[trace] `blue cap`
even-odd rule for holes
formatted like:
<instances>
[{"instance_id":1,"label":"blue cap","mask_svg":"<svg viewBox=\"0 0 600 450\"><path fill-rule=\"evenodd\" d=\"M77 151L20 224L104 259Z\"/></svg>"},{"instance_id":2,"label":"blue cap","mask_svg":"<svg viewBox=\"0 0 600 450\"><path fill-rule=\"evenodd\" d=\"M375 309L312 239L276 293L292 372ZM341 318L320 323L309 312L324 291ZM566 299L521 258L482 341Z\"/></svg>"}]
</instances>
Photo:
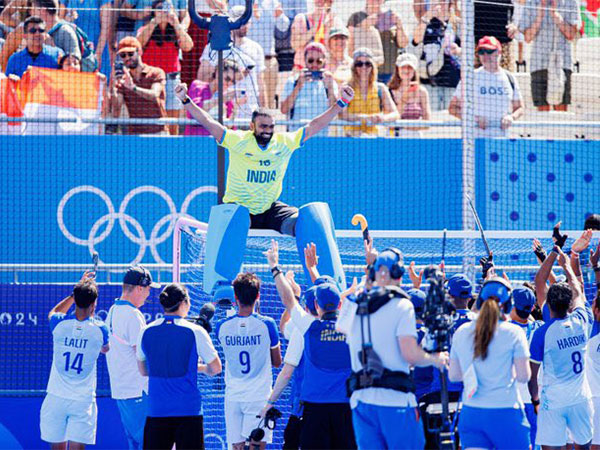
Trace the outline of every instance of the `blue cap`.
<instances>
[{"instance_id":1,"label":"blue cap","mask_svg":"<svg viewBox=\"0 0 600 450\"><path fill-rule=\"evenodd\" d=\"M524 286L520 286L513 289L512 293L515 310L531 313L535 304L536 300L534 292L531 289Z\"/></svg>"},{"instance_id":2,"label":"blue cap","mask_svg":"<svg viewBox=\"0 0 600 450\"><path fill-rule=\"evenodd\" d=\"M426 298L425 293L419 289L412 288L407 292L410 296L410 300L412 303L416 314L419 315L423 310Z\"/></svg>"},{"instance_id":3,"label":"blue cap","mask_svg":"<svg viewBox=\"0 0 600 450\"><path fill-rule=\"evenodd\" d=\"M463 274L459 273L454 275L448 279L448 294L453 297L464 299L467 299L471 297L473 288L471 281Z\"/></svg>"},{"instance_id":4,"label":"blue cap","mask_svg":"<svg viewBox=\"0 0 600 450\"><path fill-rule=\"evenodd\" d=\"M217 302L218 301L223 299L227 299L231 300L232 304L235 300L235 296L233 286L228 285L224 285L219 287L215 290L213 301Z\"/></svg>"},{"instance_id":5,"label":"blue cap","mask_svg":"<svg viewBox=\"0 0 600 450\"><path fill-rule=\"evenodd\" d=\"M333 284L337 286L337 284L334 279L334 278L328 275L322 275L315 279L314 284L315 286L330 283L328 284Z\"/></svg>"},{"instance_id":6,"label":"blue cap","mask_svg":"<svg viewBox=\"0 0 600 450\"><path fill-rule=\"evenodd\" d=\"M340 303L341 299L341 295L339 290L336 285L328 283L316 286L315 293L317 302L320 308L325 311L333 311L337 309Z\"/></svg>"},{"instance_id":7,"label":"blue cap","mask_svg":"<svg viewBox=\"0 0 600 450\"><path fill-rule=\"evenodd\" d=\"M301 298L301 302L304 302L306 306L312 314L316 316L317 314L316 308L315 306L316 292L317 286L311 286L311 287L307 289L304 293Z\"/></svg>"},{"instance_id":8,"label":"blue cap","mask_svg":"<svg viewBox=\"0 0 600 450\"><path fill-rule=\"evenodd\" d=\"M500 304L503 305L511 300L511 288L510 283L503 278L498 277L494 277L484 283L481 290L479 294L479 297L483 302L491 297L494 297L498 299Z\"/></svg>"}]
</instances>

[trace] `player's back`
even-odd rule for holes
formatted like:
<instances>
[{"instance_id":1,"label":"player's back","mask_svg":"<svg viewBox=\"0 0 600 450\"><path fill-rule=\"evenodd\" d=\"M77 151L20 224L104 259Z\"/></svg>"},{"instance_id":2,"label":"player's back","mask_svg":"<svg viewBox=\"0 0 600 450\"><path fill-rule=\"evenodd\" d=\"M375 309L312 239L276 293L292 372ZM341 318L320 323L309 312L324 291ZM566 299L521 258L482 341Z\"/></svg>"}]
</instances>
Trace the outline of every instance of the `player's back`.
<instances>
[{"instance_id":1,"label":"player's back","mask_svg":"<svg viewBox=\"0 0 600 450\"><path fill-rule=\"evenodd\" d=\"M89 400L94 397L97 383L96 374L96 362L102 347L108 343L108 330L104 323L96 319L91 318L81 321L76 318L74 314L68 314L56 313L51 316L50 323L53 339L53 360L47 389L48 393L64 398L74 400Z\"/></svg>"},{"instance_id":2,"label":"player's back","mask_svg":"<svg viewBox=\"0 0 600 450\"><path fill-rule=\"evenodd\" d=\"M271 349L277 346L279 342L277 328L273 319L257 314L246 316L236 315L226 319L217 324L216 333L225 357L225 369L226 399L237 401L254 401L266 399L270 395L272 383Z\"/></svg>"},{"instance_id":3,"label":"player's back","mask_svg":"<svg viewBox=\"0 0 600 450\"><path fill-rule=\"evenodd\" d=\"M542 387L542 407L546 409L554 409L579 403L591 398L584 371L587 346L591 319L590 312L583 308L577 308L564 319L552 319L535 331L531 344L531 360L542 363L543 370Z\"/></svg>"},{"instance_id":4,"label":"player's back","mask_svg":"<svg viewBox=\"0 0 600 450\"><path fill-rule=\"evenodd\" d=\"M600 322L595 321L592 330L587 350L587 358L586 373L590 389L594 397L600 397Z\"/></svg>"}]
</instances>

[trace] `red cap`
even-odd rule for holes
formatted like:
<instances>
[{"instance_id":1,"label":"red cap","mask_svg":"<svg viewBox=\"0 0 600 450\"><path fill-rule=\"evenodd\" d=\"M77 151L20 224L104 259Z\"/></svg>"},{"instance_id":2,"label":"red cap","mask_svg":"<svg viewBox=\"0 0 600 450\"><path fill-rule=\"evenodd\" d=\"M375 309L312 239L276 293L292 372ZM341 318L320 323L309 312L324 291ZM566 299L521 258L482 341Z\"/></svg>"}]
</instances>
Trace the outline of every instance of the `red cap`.
<instances>
[{"instance_id":1,"label":"red cap","mask_svg":"<svg viewBox=\"0 0 600 450\"><path fill-rule=\"evenodd\" d=\"M491 50L496 50L501 51L501 44L498 40L498 39L492 36L483 36L478 42L478 46L477 44L476 50L479 50L481 48Z\"/></svg>"},{"instance_id":2,"label":"red cap","mask_svg":"<svg viewBox=\"0 0 600 450\"><path fill-rule=\"evenodd\" d=\"M117 53L121 53L123 51L135 51L137 50L141 52L142 48L140 43L137 38L131 36L127 36L120 40L118 44Z\"/></svg>"}]
</instances>

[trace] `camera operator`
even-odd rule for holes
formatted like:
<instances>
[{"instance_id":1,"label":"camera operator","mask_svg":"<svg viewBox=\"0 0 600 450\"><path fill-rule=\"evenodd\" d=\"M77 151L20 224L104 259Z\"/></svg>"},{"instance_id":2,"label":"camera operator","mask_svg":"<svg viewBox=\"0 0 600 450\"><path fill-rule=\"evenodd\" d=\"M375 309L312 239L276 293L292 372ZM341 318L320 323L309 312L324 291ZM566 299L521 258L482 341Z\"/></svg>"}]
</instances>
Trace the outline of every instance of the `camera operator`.
<instances>
[{"instance_id":1,"label":"camera operator","mask_svg":"<svg viewBox=\"0 0 600 450\"><path fill-rule=\"evenodd\" d=\"M414 308L407 294L399 288L404 270L402 254L396 249L390 248L380 253L369 271L371 279L375 281L375 288L360 294L354 307L348 300L338 322L338 329L346 331L351 358L353 372L348 382L348 389L351 394L351 404L358 447L362 449L410 449L423 448L425 441L414 392L415 388L409 374L411 365L422 367L434 365L442 369L447 363L448 353L427 354L418 344ZM356 311L353 318L351 313L344 317L352 308Z\"/></svg>"},{"instance_id":2,"label":"camera operator","mask_svg":"<svg viewBox=\"0 0 600 450\"><path fill-rule=\"evenodd\" d=\"M273 242L270 250L266 252L267 257L279 295L290 314L292 322L304 339L304 377L301 390L301 398L304 408L302 417L301 448L305 450L316 449L351 449L356 448L351 412L345 387L345 383L351 372L350 356L345 336L334 329L341 298L340 292L335 284L325 282L316 286L315 295L315 305L319 318L315 318L304 311L297 302L289 282L278 266L279 258L277 242Z\"/></svg>"},{"instance_id":3,"label":"camera operator","mask_svg":"<svg viewBox=\"0 0 600 450\"><path fill-rule=\"evenodd\" d=\"M311 42L304 48L305 68L297 77L288 79L284 87L280 109L282 113L287 115L290 120L309 121L314 117L324 112L337 101L337 85L331 73L325 70L328 56L326 48L323 44ZM326 128L320 132L318 136L326 136L328 132Z\"/></svg>"},{"instance_id":4,"label":"camera operator","mask_svg":"<svg viewBox=\"0 0 600 450\"><path fill-rule=\"evenodd\" d=\"M502 278L495 277L493 269L488 272L487 280L483 285L477 300L479 314L476 320L463 325L455 333L452 340L449 374L450 381L464 381L463 404L458 427L463 448L497 448L528 449L530 444L529 428L516 382L527 382L531 374L529 366L529 352L526 336L519 327L507 320L512 307L511 288L509 282Z\"/></svg>"},{"instance_id":5,"label":"camera operator","mask_svg":"<svg viewBox=\"0 0 600 450\"><path fill-rule=\"evenodd\" d=\"M407 292L414 307L415 313L417 336L417 342L420 346L426 334L427 330L424 326L423 317L424 308L426 297L425 293L419 289L413 288ZM434 378L432 366L426 367L413 367L411 372L415 386L415 393L418 403L422 396L431 392L431 386Z\"/></svg>"},{"instance_id":6,"label":"camera operator","mask_svg":"<svg viewBox=\"0 0 600 450\"><path fill-rule=\"evenodd\" d=\"M177 448L187 448L204 449L203 421L201 395L197 385L197 372L212 376L221 372L222 368L221 362L208 334L202 327L185 320L190 310L190 300L187 289L182 284L174 283L165 287L159 298L165 314L163 318L158 319L148 325L139 335L136 350L139 370L142 375L149 377L148 401L148 413L144 429L144 448L171 449L175 443Z\"/></svg>"}]
</instances>

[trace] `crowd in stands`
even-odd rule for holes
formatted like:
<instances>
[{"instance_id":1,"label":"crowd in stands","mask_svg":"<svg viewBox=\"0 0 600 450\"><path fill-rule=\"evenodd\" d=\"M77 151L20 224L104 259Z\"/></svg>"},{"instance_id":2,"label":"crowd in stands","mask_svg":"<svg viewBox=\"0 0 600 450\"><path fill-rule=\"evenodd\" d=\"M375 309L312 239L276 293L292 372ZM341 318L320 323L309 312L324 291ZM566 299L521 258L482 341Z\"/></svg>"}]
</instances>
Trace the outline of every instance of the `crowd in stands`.
<instances>
[{"instance_id":1,"label":"crowd in stands","mask_svg":"<svg viewBox=\"0 0 600 450\"><path fill-rule=\"evenodd\" d=\"M280 111L279 118L301 122L317 115L335 101L339 86L347 82L356 90L356 98L339 119L356 122L345 127L331 126L321 134L343 136L418 136L422 127L380 126L385 123L407 120L431 120L433 116L452 121L450 115L462 118L461 65L461 3L457 0L414 0L411 17L401 17L395 10L396 3L383 0L347 0L341 9L339 0L255 0L252 17L246 25L232 32L232 48L224 53L224 94L226 119L248 119L259 105ZM188 83L193 101L217 115L217 54L207 42L207 34L190 21L186 0L63 0L5 0L0 15L0 65L4 76L21 77L29 66L99 73L108 87L103 116L114 118L186 118L181 104L172 90L180 81ZM524 114L523 86L510 74L529 70L532 107L540 111L568 111L572 101L573 43L580 35L581 15L578 0L484 0L475 2L475 66L476 136L505 137L511 124ZM145 125L107 125L106 133L206 135L196 126L172 126ZM235 18L243 14L244 0L195 0L199 15L227 14ZM524 45L531 47L531 57L524 61Z\"/></svg>"}]
</instances>

